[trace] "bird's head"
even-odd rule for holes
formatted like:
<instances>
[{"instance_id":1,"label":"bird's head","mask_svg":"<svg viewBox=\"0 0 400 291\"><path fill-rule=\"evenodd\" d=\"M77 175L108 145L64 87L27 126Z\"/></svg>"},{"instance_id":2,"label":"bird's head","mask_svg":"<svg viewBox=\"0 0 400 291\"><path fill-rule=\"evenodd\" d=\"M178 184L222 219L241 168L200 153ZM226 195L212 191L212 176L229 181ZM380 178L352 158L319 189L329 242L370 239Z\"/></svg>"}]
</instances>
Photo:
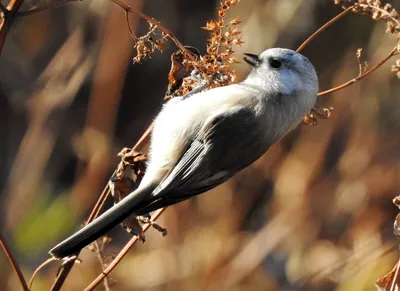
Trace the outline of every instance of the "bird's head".
<instances>
[{"instance_id":1,"label":"bird's head","mask_svg":"<svg viewBox=\"0 0 400 291\"><path fill-rule=\"evenodd\" d=\"M272 93L276 93L288 97L296 95L306 96L302 98L311 98L314 104L318 90L318 78L315 70L313 66L307 58L301 54L289 49L275 48L264 50L260 55L250 54L245 54L244 60L254 68L244 82L254 85L262 87L262 89Z\"/></svg>"}]
</instances>

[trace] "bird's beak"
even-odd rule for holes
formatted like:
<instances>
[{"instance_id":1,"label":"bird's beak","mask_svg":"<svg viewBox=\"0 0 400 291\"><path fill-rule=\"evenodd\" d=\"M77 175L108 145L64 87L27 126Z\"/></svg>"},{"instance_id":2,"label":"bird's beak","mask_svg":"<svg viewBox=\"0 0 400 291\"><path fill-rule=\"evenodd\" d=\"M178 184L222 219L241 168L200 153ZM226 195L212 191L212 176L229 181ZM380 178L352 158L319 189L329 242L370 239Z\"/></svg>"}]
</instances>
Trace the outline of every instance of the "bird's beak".
<instances>
[{"instance_id":1,"label":"bird's beak","mask_svg":"<svg viewBox=\"0 0 400 291\"><path fill-rule=\"evenodd\" d=\"M253 67L257 67L260 63L260 59L259 59L258 55L248 53L244 53L245 57L243 58L247 63Z\"/></svg>"}]
</instances>

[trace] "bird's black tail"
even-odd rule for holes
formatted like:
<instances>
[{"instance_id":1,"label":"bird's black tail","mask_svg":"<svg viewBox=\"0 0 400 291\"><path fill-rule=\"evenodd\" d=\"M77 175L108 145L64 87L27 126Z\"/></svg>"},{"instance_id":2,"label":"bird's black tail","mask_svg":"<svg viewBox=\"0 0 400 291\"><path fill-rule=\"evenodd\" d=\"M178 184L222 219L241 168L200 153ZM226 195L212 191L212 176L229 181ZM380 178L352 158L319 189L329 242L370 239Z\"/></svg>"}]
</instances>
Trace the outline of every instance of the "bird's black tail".
<instances>
[{"instance_id":1,"label":"bird's black tail","mask_svg":"<svg viewBox=\"0 0 400 291\"><path fill-rule=\"evenodd\" d=\"M74 254L78 252L83 248L103 235L108 231L120 223L136 210L137 205L150 196L150 195L154 188L152 187L144 187L138 189L130 194L125 198L87 225L74 234L52 248L49 252L49 254L56 258L63 258Z\"/></svg>"}]
</instances>

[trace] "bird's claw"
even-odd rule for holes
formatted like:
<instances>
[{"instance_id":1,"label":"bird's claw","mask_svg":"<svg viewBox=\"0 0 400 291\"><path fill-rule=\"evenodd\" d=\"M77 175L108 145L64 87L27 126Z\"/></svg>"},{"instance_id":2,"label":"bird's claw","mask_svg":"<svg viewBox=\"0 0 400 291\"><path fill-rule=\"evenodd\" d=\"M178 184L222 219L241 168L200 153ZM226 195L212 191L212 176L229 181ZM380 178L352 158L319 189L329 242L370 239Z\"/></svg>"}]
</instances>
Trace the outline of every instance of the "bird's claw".
<instances>
[{"instance_id":1,"label":"bird's claw","mask_svg":"<svg viewBox=\"0 0 400 291\"><path fill-rule=\"evenodd\" d=\"M133 233L133 234L140 242L145 243L145 235L143 231L139 233Z\"/></svg>"},{"instance_id":2,"label":"bird's claw","mask_svg":"<svg viewBox=\"0 0 400 291\"><path fill-rule=\"evenodd\" d=\"M148 216L139 216L137 217L138 221L144 224L150 224L151 226L162 234L162 236L166 236L167 234L168 233L166 228L164 228L151 219L151 217L147 215Z\"/></svg>"}]
</instances>

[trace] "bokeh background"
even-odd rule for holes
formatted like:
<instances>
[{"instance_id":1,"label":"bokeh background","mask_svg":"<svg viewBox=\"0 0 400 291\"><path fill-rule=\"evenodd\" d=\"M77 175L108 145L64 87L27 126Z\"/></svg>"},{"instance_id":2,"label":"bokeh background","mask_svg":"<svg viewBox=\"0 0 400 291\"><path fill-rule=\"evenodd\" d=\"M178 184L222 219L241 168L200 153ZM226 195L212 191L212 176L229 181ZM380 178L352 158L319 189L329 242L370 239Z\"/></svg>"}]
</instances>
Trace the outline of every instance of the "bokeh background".
<instances>
[{"instance_id":1,"label":"bokeh background","mask_svg":"<svg viewBox=\"0 0 400 291\"><path fill-rule=\"evenodd\" d=\"M156 230L147 231L145 244L137 243L109 278L112 290L375 290L374 281L392 269L398 258L398 242L392 233L393 221L397 212L391 201L400 191L400 82L390 70L393 59L367 78L345 89L320 99L320 104L335 107L332 119L320 121L316 127L301 125L254 164L223 185L198 197L169 208L158 221L170 232L164 239ZM164 53L156 53L142 64L132 64L134 50L122 9L106 0L85 0L20 19L11 30L0 58L0 228L28 279L36 267L48 257L47 252L53 245L81 226L118 162L117 153L124 147L133 146L160 109L168 83L167 76L170 66L170 54L177 49L172 42L165 43ZM312 32L342 10L330 0L244 0L228 14L230 18L240 17L244 44L235 49L238 57L244 52L257 53L269 47L285 47L296 49ZM385 25L366 16L349 14L320 35L303 52L315 66L319 74L321 91L358 76L357 48L363 48L362 59L373 65L389 53L396 40L385 32ZM215 18L218 0L123 0L128 4L154 17L174 33L183 44L197 47L204 54L208 33L200 28L209 20ZM81 253L82 263L74 267L62 290L82 290L102 270L96 254L86 249ZM16 278L2 252L0 252L0 290L20 290ZM113 240L107 247L105 261L109 262L130 237L121 227L109 233ZM49 290L58 266L55 262L41 272L35 282L33 290ZM130 20L133 29L139 36L148 30L148 24L131 14ZM242 63L236 67L240 80L250 69ZM45 2L25 1L22 11ZM391 2L400 11L400 0Z\"/></svg>"}]
</instances>

